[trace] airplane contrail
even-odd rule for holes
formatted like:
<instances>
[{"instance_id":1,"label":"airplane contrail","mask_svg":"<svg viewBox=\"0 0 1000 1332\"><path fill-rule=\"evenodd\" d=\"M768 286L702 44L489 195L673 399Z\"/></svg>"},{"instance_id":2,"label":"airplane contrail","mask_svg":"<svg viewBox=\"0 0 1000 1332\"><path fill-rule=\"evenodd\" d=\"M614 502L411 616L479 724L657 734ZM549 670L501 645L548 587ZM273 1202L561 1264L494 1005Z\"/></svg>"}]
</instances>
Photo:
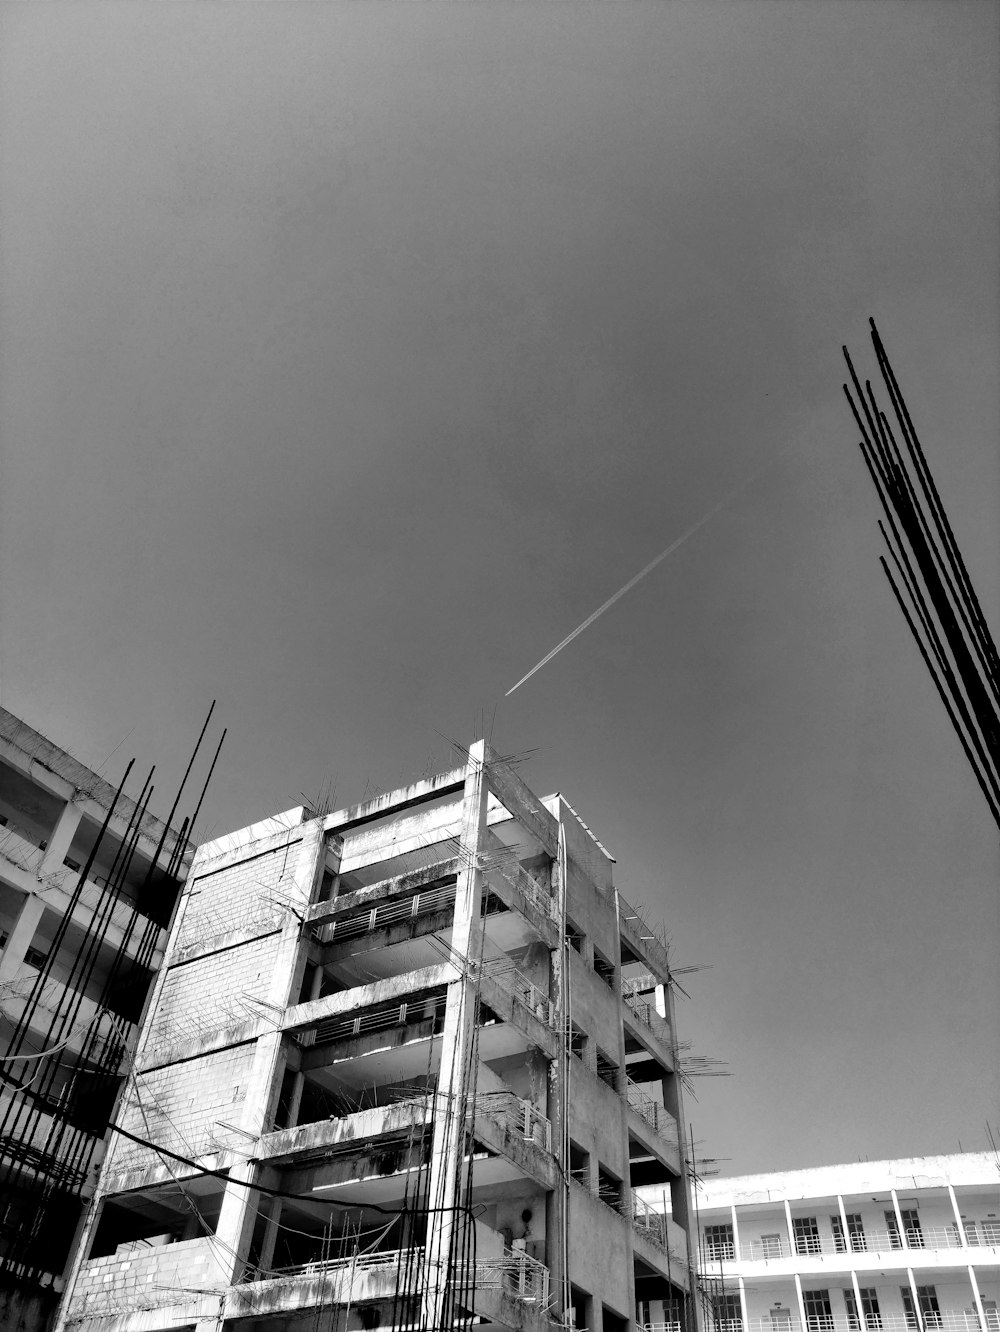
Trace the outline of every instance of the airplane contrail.
<instances>
[{"instance_id":1,"label":"airplane contrail","mask_svg":"<svg viewBox=\"0 0 1000 1332\"><path fill-rule=\"evenodd\" d=\"M783 455L778 456L755 471L738 486L727 494L697 521L630 579L546 655L503 696L508 697L591 625L606 611L634 587L656 567L690 538L756 480L779 461Z\"/></svg>"}]
</instances>

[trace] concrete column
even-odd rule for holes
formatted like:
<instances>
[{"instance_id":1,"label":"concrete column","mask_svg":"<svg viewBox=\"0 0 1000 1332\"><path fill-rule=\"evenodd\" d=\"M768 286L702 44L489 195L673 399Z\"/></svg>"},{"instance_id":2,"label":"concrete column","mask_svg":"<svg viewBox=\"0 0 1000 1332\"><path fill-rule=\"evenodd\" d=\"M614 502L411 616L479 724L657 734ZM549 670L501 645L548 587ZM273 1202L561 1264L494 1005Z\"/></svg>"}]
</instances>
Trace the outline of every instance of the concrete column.
<instances>
[{"instance_id":1,"label":"concrete column","mask_svg":"<svg viewBox=\"0 0 1000 1332\"><path fill-rule=\"evenodd\" d=\"M560 821L558 852L551 869L553 891L559 906L559 944L551 953L551 990L558 1003L561 1016L558 1056L549 1066L547 1113L552 1125L552 1146L561 1170L561 1181L546 1199L547 1260L550 1271L550 1290L555 1299L554 1312L563 1315L571 1308L568 1272L568 1220L570 1177L568 1108L570 1101L571 1058L569 1052L569 1030L570 1012L567 946L565 939L567 872L564 828Z\"/></svg>"},{"instance_id":2,"label":"concrete column","mask_svg":"<svg viewBox=\"0 0 1000 1332\"><path fill-rule=\"evenodd\" d=\"M272 1264L282 1208L282 1200L274 1197L271 1201L270 1209L266 1221L260 1256L258 1262L259 1268L264 1271L269 1270Z\"/></svg>"},{"instance_id":3,"label":"concrete column","mask_svg":"<svg viewBox=\"0 0 1000 1332\"><path fill-rule=\"evenodd\" d=\"M857 1308L860 1328L865 1329L866 1325L860 1288L856 1272L853 1268L850 1273L853 1290Z\"/></svg>"},{"instance_id":4,"label":"concrete column","mask_svg":"<svg viewBox=\"0 0 1000 1332\"><path fill-rule=\"evenodd\" d=\"M465 779L453 929L451 947L456 974L448 986L439 1077L439 1110L434 1129L430 1173L429 1207L436 1209L429 1215L425 1253L427 1283L423 1301L423 1323L435 1329L451 1324L447 1304L453 1242L460 1238L458 1213L454 1210L460 1202L460 1180L465 1142L466 1099L471 1089L469 1084L470 1064L478 1057L474 1017L482 934L480 915L482 884L479 857L485 847L488 783L485 765L485 741L478 741L470 750Z\"/></svg>"},{"instance_id":5,"label":"concrete column","mask_svg":"<svg viewBox=\"0 0 1000 1332\"><path fill-rule=\"evenodd\" d=\"M305 1076L300 1070L295 1076L289 1100L286 1128L296 1127L305 1083Z\"/></svg>"},{"instance_id":6,"label":"concrete column","mask_svg":"<svg viewBox=\"0 0 1000 1332\"><path fill-rule=\"evenodd\" d=\"M44 911L44 904L40 898L33 894L28 894L22 902L12 929L0 956L0 981L13 979L22 965Z\"/></svg>"},{"instance_id":7,"label":"concrete column","mask_svg":"<svg viewBox=\"0 0 1000 1332\"><path fill-rule=\"evenodd\" d=\"M739 1237L739 1233L737 1211L735 1204L731 1204L731 1221L733 1233L734 1256L736 1261L741 1261L742 1257Z\"/></svg>"},{"instance_id":8,"label":"concrete column","mask_svg":"<svg viewBox=\"0 0 1000 1332\"><path fill-rule=\"evenodd\" d=\"M956 1195L953 1187L949 1181L947 1187L950 1201L958 1232L960 1246L964 1248L969 1247L964 1224L959 1208Z\"/></svg>"},{"instance_id":9,"label":"concrete column","mask_svg":"<svg viewBox=\"0 0 1000 1332\"><path fill-rule=\"evenodd\" d=\"M796 1251L795 1238L790 1206L787 1198L783 1200L789 1243L790 1254L795 1255Z\"/></svg>"},{"instance_id":10,"label":"concrete column","mask_svg":"<svg viewBox=\"0 0 1000 1332\"><path fill-rule=\"evenodd\" d=\"M72 802L68 802L62 810L55 828L48 841L47 847L38 870L39 877L61 869L82 818L82 810Z\"/></svg>"},{"instance_id":11,"label":"concrete column","mask_svg":"<svg viewBox=\"0 0 1000 1332\"><path fill-rule=\"evenodd\" d=\"M924 1325L923 1312L921 1308L916 1284L912 1268L907 1267L906 1272L915 1314L918 1329L923 1329ZM892 1196L897 1216L897 1225L899 1222L899 1209L894 1190Z\"/></svg>"},{"instance_id":12,"label":"concrete column","mask_svg":"<svg viewBox=\"0 0 1000 1332\"><path fill-rule=\"evenodd\" d=\"M796 1297L800 1320L800 1326L802 1332L806 1332L806 1316L802 1289L801 1280L799 1274L795 1272L794 1279ZM786 1199L786 1209L788 1204Z\"/></svg>"},{"instance_id":13,"label":"concrete column","mask_svg":"<svg viewBox=\"0 0 1000 1332\"><path fill-rule=\"evenodd\" d=\"M749 1332L749 1324L748 1309L746 1297L745 1281L744 1277L738 1276L738 1286L741 1312L741 1316L743 1324L744 1332Z\"/></svg>"},{"instance_id":14,"label":"concrete column","mask_svg":"<svg viewBox=\"0 0 1000 1332\"><path fill-rule=\"evenodd\" d=\"M853 1252L847 1221L847 1217L842 1195L837 1195L837 1200L838 1210L841 1222L845 1246L845 1252Z\"/></svg>"},{"instance_id":15,"label":"concrete column","mask_svg":"<svg viewBox=\"0 0 1000 1332\"><path fill-rule=\"evenodd\" d=\"M986 1317L976 1276L974 1267L970 1264L968 1268L968 1272L979 1323L982 1332L986 1332Z\"/></svg>"},{"instance_id":16,"label":"concrete column","mask_svg":"<svg viewBox=\"0 0 1000 1332\"><path fill-rule=\"evenodd\" d=\"M903 1224L897 1194L895 1189L890 1189L890 1195L899 1235L901 1248L909 1248L908 1241Z\"/></svg>"},{"instance_id":17,"label":"concrete column","mask_svg":"<svg viewBox=\"0 0 1000 1332\"><path fill-rule=\"evenodd\" d=\"M307 951L300 924L301 914L309 903L321 877L325 855L323 819L301 826L302 836L289 893L289 910L284 924L267 999L269 1003L282 1009L295 1002L301 982ZM240 1185L258 1182L257 1167L248 1160L232 1164L216 1230L220 1243L212 1248L227 1266L223 1278L232 1284L249 1248L260 1195ZM283 1054L283 1034L277 1030L257 1038L239 1128L253 1141L267 1130L280 1089Z\"/></svg>"}]
</instances>

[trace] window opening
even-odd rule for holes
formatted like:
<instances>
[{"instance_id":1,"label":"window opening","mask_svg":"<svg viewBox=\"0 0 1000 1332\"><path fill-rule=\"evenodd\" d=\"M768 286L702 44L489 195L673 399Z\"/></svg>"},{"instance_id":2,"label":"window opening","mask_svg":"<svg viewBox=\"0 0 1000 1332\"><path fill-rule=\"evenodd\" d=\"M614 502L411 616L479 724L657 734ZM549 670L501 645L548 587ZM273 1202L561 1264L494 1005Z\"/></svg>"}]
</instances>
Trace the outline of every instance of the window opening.
<instances>
[{"instance_id":1,"label":"window opening","mask_svg":"<svg viewBox=\"0 0 1000 1332\"><path fill-rule=\"evenodd\" d=\"M739 1293L723 1293L716 1296L713 1301L714 1325L715 1332L742 1332L743 1324Z\"/></svg>"},{"instance_id":2,"label":"window opening","mask_svg":"<svg viewBox=\"0 0 1000 1332\"><path fill-rule=\"evenodd\" d=\"M862 1306L861 1313L864 1319L864 1328L869 1332L883 1328L877 1296L876 1288L860 1288ZM857 1332L862 1326L858 1311L854 1290L852 1288L844 1290L844 1298L848 1320L848 1326L851 1332Z\"/></svg>"},{"instance_id":3,"label":"window opening","mask_svg":"<svg viewBox=\"0 0 1000 1332\"><path fill-rule=\"evenodd\" d=\"M590 1156L586 1151L571 1140L570 1145L570 1171L571 1177L584 1187L590 1190Z\"/></svg>"},{"instance_id":4,"label":"window opening","mask_svg":"<svg viewBox=\"0 0 1000 1332\"><path fill-rule=\"evenodd\" d=\"M726 1224L710 1225L705 1227L706 1256L711 1260L728 1259L735 1259L735 1251L733 1229L731 1222Z\"/></svg>"},{"instance_id":5,"label":"window opening","mask_svg":"<svg viewBox=\"0 0 1000 1332\"><path fill-rule=\"evenodd\" d=\"M806 1217L804 1218L793 1218L793 1231L796 1253L800 1255L817 1254L821 1252L821 1242L816 1217Z\"/></svg>"},{"instance_id":6,"label":"window opening","mask_svg":"<svg viewBox=\"0 0 1000 1332\"><path fill-rule=\"evenodd\" d=\"M809 1332L833 1332L834 1325L828 1289L803 1292L803 1303L806 1315L806 1325Z\"/></svg>"}]
</instances>

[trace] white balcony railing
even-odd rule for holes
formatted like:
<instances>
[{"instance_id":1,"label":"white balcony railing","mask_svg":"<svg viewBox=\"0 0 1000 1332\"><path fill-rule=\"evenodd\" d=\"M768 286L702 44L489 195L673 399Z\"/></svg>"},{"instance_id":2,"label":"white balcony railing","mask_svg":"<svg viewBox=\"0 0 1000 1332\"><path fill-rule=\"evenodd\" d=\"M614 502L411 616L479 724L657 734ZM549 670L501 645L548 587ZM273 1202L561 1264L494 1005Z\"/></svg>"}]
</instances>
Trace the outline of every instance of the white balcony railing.
<instances>
[{"instance_id":1,"label":"white balcony railing","mask_svg":"<svg viewBox=\"0 0 1000 1332\"><path fill-rule=\"evenodd\" d=\"M805 1332L862 1332L862 1328L867 1332L996 1332L1000 1325L988 1311L985 1331L974 1311L960 1310L922 1313L918 1316L865 1314L862 1319L830 1315L806 1315ZM706 1314L705 1323L707 1332L745 1332L792 1332L802 1332L802 1325L798 1315L788 1310L779 1310L773 1316L749 1319L744 1326L742 1319L716 1321Z\"/></svg>"},{"instance_id":2,"label":"white balcony railing","mask_svg":"<svg viewBox=\"0 0 1000 1332\"><path fill-rule=\"evenodd\" d=\"M854 1231L845 1238L831 1236L797 1236L792 1244L786 1236L774 1236L757 1239L740 1239L740 1254L743 1261L765 1261L796 1256L820 1256L870 1252L883 1253L904 1249L913 1250L953 1249L964 1247L956 1224L942 1227L929 1226L904 1229L901 1236L897 1231L877 1230ZM980 1223L978 1230L974 1223L965 1223L967 1242L970 1246L987 1247L1000 1246L1000 1225L995 1231L988 1228L988 1223ZM700 1250L702 1264L707 1267L722 1261L732 1261L735 1255L734 1245L730 1243L702 1244Z\"/></svg>"}]
</instances>

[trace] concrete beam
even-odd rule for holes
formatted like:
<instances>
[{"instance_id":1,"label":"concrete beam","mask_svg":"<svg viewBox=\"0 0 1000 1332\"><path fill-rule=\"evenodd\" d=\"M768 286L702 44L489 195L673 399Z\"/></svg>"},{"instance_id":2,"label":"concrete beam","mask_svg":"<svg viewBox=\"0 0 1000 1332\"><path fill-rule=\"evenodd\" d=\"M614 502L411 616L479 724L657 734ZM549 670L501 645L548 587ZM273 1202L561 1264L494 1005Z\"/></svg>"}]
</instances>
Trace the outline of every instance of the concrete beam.
<instances>
[{"instance_id":1,"label":"concrete beam","mask_svg":"<svg viewBox=\"0 0 1000 1332\"><path fill-rule=\"evenodd\" d=\"M458 968L449 961L392 977L319 999L291 1006L285 1011L281 1024L282 1031L293 1031L312 1026L335 1017L351 1015L398 998L402 1003L407 994L428 990L446 985L457 978Z\"/></svg>"},{"instance_id":2,"label":"concrete beam","mask_svg":"<svg viewBox=\"0 0 1000 1332\"><path fill-rule=\"evenodd\" d=\"M466 770L464 766L385 794L372 800L327 815L324 821L324 832L338 834L384 817L389 814L413 807L461 790L465 783Z\"/></svg>"},{"instance_id":3,"label":"concrete beam","mask_svg":"<svg viewBox=\"0 0 1000 1332\"><path fill-rule=\"evenodd\" d=\"M486 762L486 777L489 788L510 812L539 842L547 855L554 859L558 854L558 825L556 820L535 795L508 765L491 751L487 751Z\"/></svg>"},{"instance_id":4,"label":"concrete beam","mask_svg":"<svg viewBox=\"0 0 1000 1332\"><path fill-rule=\"evenodd\" d=\"M310 926L325 923L348 911L375 905L379 902L417 889L438 879L456 875L458 868L457 858L444 859L422 869L385 879L352 892L340 894L335 900L313 904L305 915L305 923Z\"/></svg>"}]
</instances>

